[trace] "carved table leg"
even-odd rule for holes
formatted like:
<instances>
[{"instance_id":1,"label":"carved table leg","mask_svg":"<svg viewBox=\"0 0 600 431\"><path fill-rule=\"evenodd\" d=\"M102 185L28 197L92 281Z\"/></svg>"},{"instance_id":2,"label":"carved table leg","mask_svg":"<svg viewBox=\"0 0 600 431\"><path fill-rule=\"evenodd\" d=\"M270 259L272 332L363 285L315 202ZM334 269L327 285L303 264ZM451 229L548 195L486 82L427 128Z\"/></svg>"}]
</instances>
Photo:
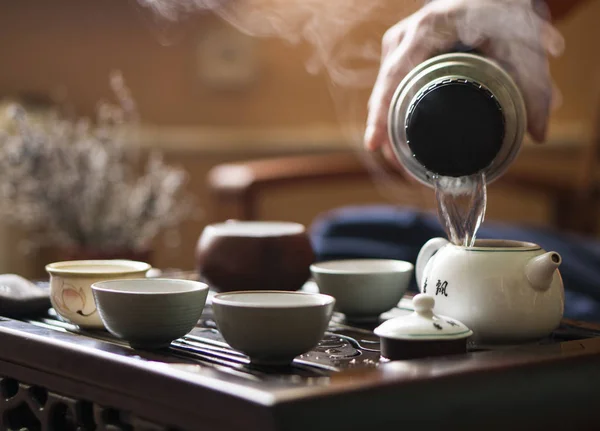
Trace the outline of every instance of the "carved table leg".
<instances>
[{"instance_id":1,"label":"carved table leg","mask_svg":"<svg viewBox=\"0 0 600 431\"><path fill-rule=\"evenodd\" d=\"M165 431L170 428L139 418L130 413L98 405L86 400L82 400L58 394L42 387L27 384L11 378L0 376L0 430L57 431L79 431L96 430L125 431L134 430Z\"/></svg>"}]
</instances>

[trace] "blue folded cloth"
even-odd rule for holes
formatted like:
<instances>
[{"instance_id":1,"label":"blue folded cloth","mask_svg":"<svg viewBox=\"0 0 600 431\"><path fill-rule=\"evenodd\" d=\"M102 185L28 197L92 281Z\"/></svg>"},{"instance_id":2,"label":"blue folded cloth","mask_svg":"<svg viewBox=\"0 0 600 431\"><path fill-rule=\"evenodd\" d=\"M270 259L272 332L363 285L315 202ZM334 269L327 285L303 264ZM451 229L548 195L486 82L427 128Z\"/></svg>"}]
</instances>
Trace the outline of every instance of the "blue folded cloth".
<instances>
[{"instance_id":1,"label":"blue folded cloth","mask_svg":"<svg viewBox=\"0 0 600 431\"><path fill-rule=\"evenodd\" d=\"M445 233L436 215L406 208L390 206L356 206L343 208L325 214L318 218L311 228L311 238L318 261L351 258L390 258L415 262L419 251L425 242L434 237L445 237ZM533 242L538 244L546 250L559 252L563 260L560 270L565 286L565 317L596 322L600 322L600 241L576 235L539 227L517 226L499 223L484 222L478 234L478 238L493 239L506 239ZM410 290L417 291L416 284L413 276Z\"/></svg>"}]
</instances>

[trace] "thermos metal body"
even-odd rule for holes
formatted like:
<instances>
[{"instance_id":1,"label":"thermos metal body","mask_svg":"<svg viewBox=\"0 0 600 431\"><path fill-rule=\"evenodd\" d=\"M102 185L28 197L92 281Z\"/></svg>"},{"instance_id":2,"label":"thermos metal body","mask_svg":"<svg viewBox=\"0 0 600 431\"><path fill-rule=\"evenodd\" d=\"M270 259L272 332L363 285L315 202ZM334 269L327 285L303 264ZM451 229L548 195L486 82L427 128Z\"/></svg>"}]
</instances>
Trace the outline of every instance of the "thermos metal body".
<instances>
[{"instance_id":1,"label":"thermos metal body","mask_svg":"<svg viewBox=\"0 0 600 431\"><path fill-rule=\"evenodd\" d=\"M516 84L509 74L495 62L477 54L456 52L436 56L415 67L399 85L393 97L389 111L389 136L394 151L399 161L411 175L421 182L432 187L437 176L460 177L484 172L488 183L496 179L504 173L519 152L526 129L526 113L524 100Z\"/></svg>"}]
</instances>

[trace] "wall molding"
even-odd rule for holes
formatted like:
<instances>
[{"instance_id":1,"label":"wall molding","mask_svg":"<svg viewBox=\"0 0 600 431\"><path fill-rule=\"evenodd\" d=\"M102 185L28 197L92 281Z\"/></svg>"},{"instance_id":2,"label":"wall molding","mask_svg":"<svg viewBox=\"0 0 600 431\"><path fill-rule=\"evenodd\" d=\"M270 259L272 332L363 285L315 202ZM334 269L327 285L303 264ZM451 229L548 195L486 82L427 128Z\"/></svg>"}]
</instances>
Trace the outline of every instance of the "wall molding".
<instances>
[{"instance_id":1,"label":"wall molding","mask_svg":"<svg viewBox=\"0 0 600 431\"><path fill-rule=\"evenodd\" d=\"M243 128L225 127L221 128L209 127L183 127L144 125L139 131L132 131L132 140L137 143L143 148L152 148L167 151L184 151L226 153L238 152L251 153L277 152L278 153L310 151L350 150L359 148L359 134L352 135L343 131L341 127L324 124L325 125L308 125L304 127Z\"/></svg>"},{"instance_id":2,"label":"wall molding","mask_svg":"<svg viewBox=\"0 0 600 431\"><path fill-rule=\"evenodd\" d=\"M161 150L167 152L191 152L224 154L229 153L286 153L355 150L361 149L360 138L361 127L357 125L338 126L329 124L314 124L301 127L246 128L187 126L160 126L145 124L140 129L130 131L132 141L144 148ZM543 145L536 145L526 138L523 146L542 149L549 146L558 147L584 146L590 142L593 136L591 127L581 122L551 124L548 141Z\"/></svg>"}]
</instances>

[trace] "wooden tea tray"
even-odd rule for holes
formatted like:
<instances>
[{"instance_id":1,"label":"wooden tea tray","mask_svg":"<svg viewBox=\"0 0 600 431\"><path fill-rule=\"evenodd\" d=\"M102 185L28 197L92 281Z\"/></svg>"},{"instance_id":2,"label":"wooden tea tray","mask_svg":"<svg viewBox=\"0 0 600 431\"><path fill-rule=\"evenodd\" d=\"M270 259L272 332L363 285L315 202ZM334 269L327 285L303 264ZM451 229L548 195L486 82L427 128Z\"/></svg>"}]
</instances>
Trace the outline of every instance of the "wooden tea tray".
<instances>
[{"instance_id":1,"label":"wooden tea tray","mask_svg":"<svg viewBox=\"0 0 600 431\"><path fill-rule=\"evenodd\" d=\"M229 348L216 329L208 304L195 330L162 351L137 351L103 331L86 331L58 320L52 313L45 317L27 321L0 318L0 429L75 429L304 430L370 429L404 425L505 429L509 426L555 428L560 424L576 427L600 425L600 415L595 411L596 393L600 385L600 327L582 322L565 321L550 337L532 345L475 351L462 355L406 361L385 362L380 360L378 340L369 327L350 325L339 315L334 316L328 331L318 347L295 360L293 366L280 369L251 367L247 357ZM181 274L181 278L193 278L192 274ZM391 314L408 312L397 308Z\"/></svg>"}]
</instances>

